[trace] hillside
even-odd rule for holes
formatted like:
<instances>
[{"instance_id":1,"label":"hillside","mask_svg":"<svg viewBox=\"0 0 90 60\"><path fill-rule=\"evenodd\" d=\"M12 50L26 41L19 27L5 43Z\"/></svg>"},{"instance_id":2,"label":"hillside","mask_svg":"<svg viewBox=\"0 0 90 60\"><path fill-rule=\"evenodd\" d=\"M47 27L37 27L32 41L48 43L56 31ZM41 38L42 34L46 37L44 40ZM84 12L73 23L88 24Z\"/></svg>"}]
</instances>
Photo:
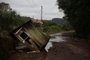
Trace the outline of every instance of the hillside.
<instances>
[{"instance_id":1,"label":"hillside","mask_svg":"<svg viewBox=\"0 0 90 60\"><path fill-rule=\"evenodd\" d=\"M64 25L68 24L68 21L63 19L64 18L53 18L52 21L53 22L59 25Z\"/></svg>"}]
</instances>

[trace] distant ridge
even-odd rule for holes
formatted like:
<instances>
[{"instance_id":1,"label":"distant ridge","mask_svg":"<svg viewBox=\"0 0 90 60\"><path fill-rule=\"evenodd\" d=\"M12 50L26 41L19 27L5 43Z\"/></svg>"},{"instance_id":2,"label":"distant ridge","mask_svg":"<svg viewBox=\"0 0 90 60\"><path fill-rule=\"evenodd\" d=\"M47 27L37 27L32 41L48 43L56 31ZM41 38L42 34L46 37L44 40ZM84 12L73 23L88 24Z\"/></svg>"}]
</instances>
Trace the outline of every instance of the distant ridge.
<instances>
[{"instance_id":1,"label":"distant ridge","mask_svg":"<svg viewBox=\"0 0 90 60\"><path fill-rule=\"evenodd\" d=\"M63 19L64 18L53 18L52 21L53 22L59 25L64 25L68 24L68 21Z\"/></svg>"}]
</instances>

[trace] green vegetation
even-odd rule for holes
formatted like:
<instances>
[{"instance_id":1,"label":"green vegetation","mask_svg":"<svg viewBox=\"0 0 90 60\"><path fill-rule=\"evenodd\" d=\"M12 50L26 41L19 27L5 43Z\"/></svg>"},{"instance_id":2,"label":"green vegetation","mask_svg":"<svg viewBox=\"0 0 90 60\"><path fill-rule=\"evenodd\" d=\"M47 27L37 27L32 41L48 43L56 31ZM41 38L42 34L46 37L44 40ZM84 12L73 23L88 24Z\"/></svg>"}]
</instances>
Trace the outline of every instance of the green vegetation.
<instances>
[{"instance_id":1,"label":"green vegetation","mask_svg":"<svg viewBox=\"0 0 90 60\"><path fill-rule=\"evenodd\" d=\"M4 3L0 3L0 60L7 60L8 54L10 54L11 51L12 53L12 51L15 47L14 48L15 44L15 40L13 40L13 39L10 34L11 34L11 33L13 30L27 21L29 20L25 19L27 17L23 17L19 15L14 11L12 10L8 4Z\"/></svg>"},{"instance_id":2,"label":"green vegetation","mask_svg":"<svg viewBox=\"0 0 90 60\"><path fill-rule=\"evenodd\" d=\"M70 30L69 26L67 25L59 25L51 21L45 21L43 25L42 24L43 31L45 31L49 33L57 33L62 31L66 31Z\"/></svg>"},{"instance_id":3,"label":"green vegetation","mask_svg":"<svg viewBox=\"0 0 90 60\"><path fill-rule=\"evenodd\" d=\"M12 43L14 43L12 38L10 36L8 32L6 31L7 32L4 31L2 32L0 32L0 60L7 60L8 55L9 55L14 48L13 46L15 45Z\"/></svg>"},{"instance_id":4,"label":"green vegetation","mask_svg":"<svg viewBox=\"0 0 90 60\"><path fill-rule=\"evenodd\" d=\"M67 19L69 21L73 28L76 32L77 36L84 38L89 38L90 34L90 1L89 0L85 1L87 0L57 0L57 4L58 2L59 9L63 9L65 14L65 19Z\"/></svg>"},{"instance_id":5,"label":"green vegetation","mask_svg":"<svg viewBox=\"0 0 90 60\"><path fill-rule=\"evenodd\" d=\"M22 19L24 18L22 17L15 12L16 11L11 10L11 9L8 4L4 3L1 3L0 6L0 31L6 30L10 31L14 29L15 29L15 27L19 26L24 23L25 23L26 20Z\"/></svg>"}]
</instances>

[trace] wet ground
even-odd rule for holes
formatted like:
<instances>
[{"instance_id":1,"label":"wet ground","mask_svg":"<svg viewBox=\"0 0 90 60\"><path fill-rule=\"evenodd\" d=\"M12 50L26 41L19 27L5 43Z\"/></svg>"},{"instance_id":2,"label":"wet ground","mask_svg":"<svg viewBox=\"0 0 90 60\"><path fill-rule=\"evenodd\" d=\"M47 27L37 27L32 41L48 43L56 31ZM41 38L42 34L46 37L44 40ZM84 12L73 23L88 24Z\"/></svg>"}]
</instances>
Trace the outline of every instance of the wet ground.
<instances>
[{"instance_id":1,"label":"wet ground","mask_svg":"<svg viewBox=\"0 0 90 60\"><path fill-rule=\"evenodd\" d=\"M49 42L45 48L47 52L42 52L38 53L40 52L36 52L32 53L34 52L26 53L25 52L19 53L17 52L12 54L8 59L9 60L90 60L90 50L89 45L90 47L90 42L83 39L72 37L71 34L67 33L55 33L57 34L52 34L51 37L52 37L49 41Z\"/></svg>"}]
</instances>

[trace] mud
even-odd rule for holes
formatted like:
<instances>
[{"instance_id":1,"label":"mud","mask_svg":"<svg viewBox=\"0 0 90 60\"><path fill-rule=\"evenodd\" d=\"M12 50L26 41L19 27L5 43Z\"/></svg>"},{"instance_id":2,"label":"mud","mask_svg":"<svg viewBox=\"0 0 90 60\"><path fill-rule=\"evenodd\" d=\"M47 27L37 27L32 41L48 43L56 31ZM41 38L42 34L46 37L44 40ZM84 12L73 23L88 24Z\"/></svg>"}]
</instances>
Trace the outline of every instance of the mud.
<instances>
[{"instance_id":1,"label":"mud","mask_svg":"<svg viewBox=\"0 0 90 60\"><path fill-rule=\"evenodd\" d=\"M81 39L72 37L68 35L68 33L66 33L66 35L61 36L63 35L59 34L61 35L55 35L54 34L55 38L51 38L51 39L46 47L47 48L47 52L33 52L35 53L32 52L28 53L24 52L20 53L17 52L10 55L8 59L9 60L90 60L90 50L89 45L90 47L90 42L85 40L86 39Z\"/></svg>"}]
</instances>

